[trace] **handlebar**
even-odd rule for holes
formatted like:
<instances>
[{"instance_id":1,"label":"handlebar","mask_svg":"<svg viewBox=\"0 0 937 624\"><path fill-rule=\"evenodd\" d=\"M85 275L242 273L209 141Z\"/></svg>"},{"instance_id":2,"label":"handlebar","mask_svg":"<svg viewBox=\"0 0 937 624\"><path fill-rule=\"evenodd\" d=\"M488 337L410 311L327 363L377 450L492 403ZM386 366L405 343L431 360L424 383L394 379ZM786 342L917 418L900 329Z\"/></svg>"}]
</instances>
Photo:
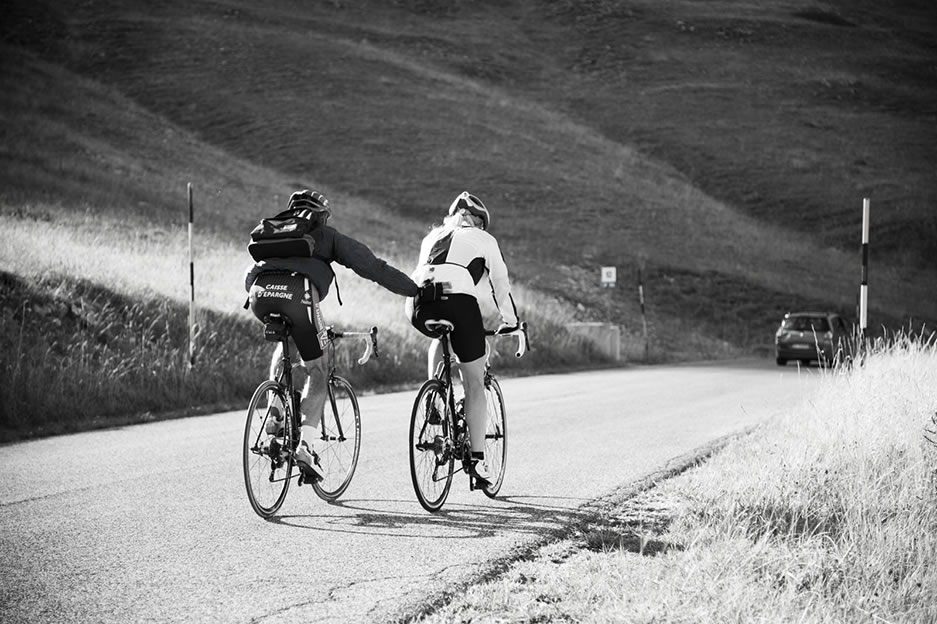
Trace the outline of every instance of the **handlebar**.
<instances>
[{"instance_id":1,"label":"handlebar","mask_svg":"<svg viewBox=\"0 0 937 624\"><path fill-rule=\"evenodd\" d=\"M515 358L520 358L530 349L528 331L528 323L525 321L519 323L518 327L508 332L499 333L495 330L485 330L485 336L516 336L518 340L518 348L515 354Z\"/></svg>"},{"instance_id":2,"label":"handlebar","mask_svg":"<svg viewBox=\"0 0 937 624\"><path fill-rule=\"evenodd\" d=\"M357 331L338 331L331 327L327 328L329 340L345 338L359 338L367 341L365 345L365 351L357 361L359 365L365 364L373 354L374 357L379 357L378 344L377 339L378 329L375 325L368 332Z\"/></svg>"}]
</instances>

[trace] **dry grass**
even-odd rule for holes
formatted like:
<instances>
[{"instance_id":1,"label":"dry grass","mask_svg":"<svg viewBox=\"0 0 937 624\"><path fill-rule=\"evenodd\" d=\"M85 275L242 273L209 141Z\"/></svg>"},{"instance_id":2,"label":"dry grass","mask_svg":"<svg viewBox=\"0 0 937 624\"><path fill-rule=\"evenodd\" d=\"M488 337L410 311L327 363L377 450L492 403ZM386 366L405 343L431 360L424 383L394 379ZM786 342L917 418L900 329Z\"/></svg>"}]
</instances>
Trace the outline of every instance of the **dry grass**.
<instances>
[{"instance_id":1,"label":"dry grass","mask_svg":"<svg viewBox=\"0 0 937 624\"><path fill-rule=\"evenodd\" d=\"M51 204L27 205L0 209L0 227L10 243L0 249L0 310L4 330L0 336L0 441L242 406L264 374L270 346L262 340L259 322L241 307L246 297L242 282L248 259L241 244L231 243L218 234L198 233L196 263L197 338L196 368L188 369L188 254L186 230L153 224L143 217L129 217L121 223L91 211L76 213ZM339 350L342 373L362 392L413 385L421 379L426 342L406 321L402 299L336 265L338 287L345 305L339 306L335 288L323 304L326 321L346 330L379 326L381 358L361 368L354 364L351 350ZM521 286L517 290L522 315L533 325L534 351L520 362L509 355L495 360L503 375L599 364L605 360L591 345L567 333L565 323L575 318L568 305ZM408 271L407 263L392 257L389 261ZM487 309L492 326L496 325L493 306ZM539 336L551 338L537 345Z\"/></svg>"},{"instance_id":2,"label":"dry grass","mask_svg":"<svg viewBox=\"0 0 937 624\"><path fill-rule=\"evenodd\" d=\"M854 366L827 373L817 394L796 410L778 417L751 435L733 443L703 465L665 483L601 517L578 539L551 545L532 560L517 564L500 578L470 589L466 596L421 622L531 622L554 621L599 622L894 622L923 623L937 620L933 591L937 582L937 342L904 337L881 342L865 353Z\"/></svg>"}]
</instances>

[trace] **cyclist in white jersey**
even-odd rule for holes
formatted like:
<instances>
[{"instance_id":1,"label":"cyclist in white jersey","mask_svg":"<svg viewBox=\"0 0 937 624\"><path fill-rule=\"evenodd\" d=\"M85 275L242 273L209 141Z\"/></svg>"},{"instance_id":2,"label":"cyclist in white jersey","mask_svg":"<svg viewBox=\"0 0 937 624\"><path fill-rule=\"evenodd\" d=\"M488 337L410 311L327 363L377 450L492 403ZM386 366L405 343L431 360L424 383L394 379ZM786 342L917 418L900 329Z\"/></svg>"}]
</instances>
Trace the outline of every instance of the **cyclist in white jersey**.
<instances>
[{"instance_id":1,"label":"cyclist in white jersey","mask_svg":"<svg viewBox=\"0 0 937 624\"><path fill-rule=\"evenodd\" d=\"M465 392L465 412L470 431L475 476L486 480L489 475L484 456L487 413L484 385L485 360L487 348L484 323L478 303L479 285L486 274L491 287L491 293L502 320L499 333L517 329L518 321L516 308L512 297L507 267L496 239L487 231L490 225L490 213L478 198L464 191L452 203L442 225L432 229L422 242L418 264L411 277L420 288L420 293L408 302L408 312L413 326L431 339L436 336L425 328L425 321L431 319L447 319L456 327L449 337ZM442 357L439 340L433 339L428 352L428 377L432 378Z\"/></svg>"}]
</instances>

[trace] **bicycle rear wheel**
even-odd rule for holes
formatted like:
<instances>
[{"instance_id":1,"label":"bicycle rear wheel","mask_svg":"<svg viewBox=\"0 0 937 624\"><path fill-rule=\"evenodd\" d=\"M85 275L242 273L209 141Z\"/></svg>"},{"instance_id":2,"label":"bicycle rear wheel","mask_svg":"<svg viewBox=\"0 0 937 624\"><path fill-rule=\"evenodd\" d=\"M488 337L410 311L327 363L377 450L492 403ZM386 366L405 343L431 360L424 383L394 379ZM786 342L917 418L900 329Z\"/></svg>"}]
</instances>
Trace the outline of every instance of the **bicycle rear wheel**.
<instances>
[{"instance_id":1,"label":"bicycle rear wheel","mask_svg":"<svg viewBox=\"0 0 937 624\"><path fill-rule=\"evenodd\" d=\"M507 451L507 440L506 417L503 395L497 380L493 377L489 377L486 381L486 399L488 415L486 434L486 442L485 455L491 476L490 483L481 490L489 497L494 497L500 489L503 482L505 472Z\"/></svg>"},{"instance_id":2,"label":"bicycle rear wheel","mask_svg":"<svg viewBox=\"0 0 937 624\"><path fill-rule=\"evenodd\" d=\"M321 441L316 446L324 476L321 481L313 482L313 487L318 496L327 501L334 501L349 487L358 462L360 447L360 413L357 398L353 389L348 380L334 375L330 381L329 396L324 409L323 419L319 431Z\"/></svg>"},{"instance_id":3,"label":"bicycle rear wheel","mask_svg":"<svg viewBox=\"0 0 937 624\"><path fill-rule=\"evenodd\" d=\"M282 506L287 493L292 473L293 461L289 443L283 431L273 435L267 434L267 422L278 415L288 423L289 412L285 392L277 382L269 380L260 384L254 393L248 408L243 441L243 470L247 496L254 511L263 518L269 518Z\"/></svg>"},{"instance_id":4,"label":"bicycle rear wheel","mask_svg":"<svg viewBox=\"0 0 937 624\"><path fill-rule=\"evenodd\" d=\"M409 434L409 453L411 477L416 496L423 508L431 512L439 511L446 499L451 486L454 464L454 455L450 436L451 416L446 400L445 388L440 381L433 379L425 382L418 392L412 411Z\"/></svg>"}]
</instances>

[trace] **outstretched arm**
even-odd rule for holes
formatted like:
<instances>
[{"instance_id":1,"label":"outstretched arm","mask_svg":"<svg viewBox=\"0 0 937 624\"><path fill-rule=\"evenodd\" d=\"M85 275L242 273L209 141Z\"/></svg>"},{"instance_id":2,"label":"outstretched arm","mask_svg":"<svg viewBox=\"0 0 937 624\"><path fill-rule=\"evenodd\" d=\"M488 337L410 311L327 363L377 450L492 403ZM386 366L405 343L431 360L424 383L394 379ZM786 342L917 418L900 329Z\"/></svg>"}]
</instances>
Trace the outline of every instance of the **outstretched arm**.
<instances>
[{"instance_id":1,"label":"outstretched arm","mask_svg":"<svg viewBox=\"0 0 937 624\"><path fill-rule=\"evenodd\" d=\"M351 269L360 276L375 282L390 291L401 296L411 297L417 294L417 286L409 276L376 256L367 246L352 238L336 232L334 243L335 258L337 262Z\"/></svg>"}]
</instances>

